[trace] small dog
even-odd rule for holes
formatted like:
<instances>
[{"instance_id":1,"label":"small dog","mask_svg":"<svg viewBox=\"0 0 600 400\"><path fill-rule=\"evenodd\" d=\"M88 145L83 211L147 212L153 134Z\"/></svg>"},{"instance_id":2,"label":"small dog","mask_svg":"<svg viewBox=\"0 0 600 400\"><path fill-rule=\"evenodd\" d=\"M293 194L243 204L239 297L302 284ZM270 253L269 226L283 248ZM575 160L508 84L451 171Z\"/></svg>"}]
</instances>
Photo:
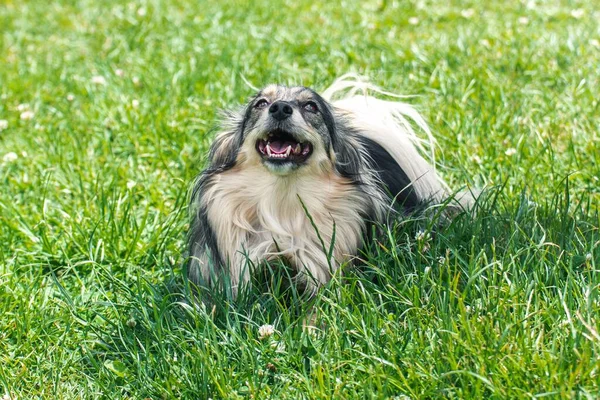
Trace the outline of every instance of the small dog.
<instances>
[{"instance_id":1,"label":"small dog","mask_svg":"<svg viewBox=\"0 0 600 400\"><path fill-rule=\"evenodd\" d=\"M446 185L422 155L426 144L434 144L430 132L422 117L411 107L403 103L381 100L367 95L367 90L390 95L355 76L343 76L321 95L308 88L270 85L258 92L240 112L229 112L209 152L208 166L198 177L193 187L191 203L192 219L189 235L190 258L188 275L191 282L200 286L209 286L229 281L234 297L240 285L249 280L249 266L279 259L295 271L298 284L312 291L328 282L336 269L356 256L372 224L384 224L424 205L446 203L446 214L469 206L473 198L467 194L453 199ZM428 135L425 142L416 136L409 119ZM342 99L333 100L339 93L346 94Z\"/></svg>"}]
</instances>

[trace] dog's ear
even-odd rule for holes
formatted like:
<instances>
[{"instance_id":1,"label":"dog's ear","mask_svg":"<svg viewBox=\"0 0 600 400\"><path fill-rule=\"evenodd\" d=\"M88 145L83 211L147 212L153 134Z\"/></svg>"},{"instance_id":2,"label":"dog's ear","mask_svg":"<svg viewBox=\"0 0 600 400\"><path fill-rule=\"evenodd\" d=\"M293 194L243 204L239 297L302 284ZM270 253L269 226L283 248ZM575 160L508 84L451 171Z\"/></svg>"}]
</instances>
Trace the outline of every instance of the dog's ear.
<instances>
[{"instance_id":1,"label":"dog's ear","mask_svg":"<svg viewBox=\"0 0 600 400\"><path fill-rule=\"evenodd\" d=\"M211 146L209 153L209 162L212 168L221 168L233 165L238 154L241 143L244 116L242 112L238 111L222 111L222 117L221 128L218 132Z\"/></svg>"},{"instance_id":2,"label":"dog's ear","mask_svg":"<svg viewBox=\"0 0 600 400\"><path fill-rule=\"evenodd\" d=\"M333 152L332 158L335 162L335 168L339 174L356 182L360 182L361 178L360 174L363 161L361 154L361 144L357 141L357 137L350 123L351 115L337 108L327 101L314 91L313 96L317 102L321 111L323 119L329 133L330 139L330 146L327 151Z\"/></svg>"},{"instance_id":3,"label":"dog's ear","mask_svg":"<svg viewBox=\"0 0 600 400\"><path fill-rule=\"evenodd\" d=\"M331 132L332 148L335 154L335 169L343 176L357 182L361 182L361 171L364 161L364 157L361 157L362 144L357 140L357 136L347 120L348 116L338 110L332 109L332 115L335 120L335 130Z\"/></svg>"}]
</instances>

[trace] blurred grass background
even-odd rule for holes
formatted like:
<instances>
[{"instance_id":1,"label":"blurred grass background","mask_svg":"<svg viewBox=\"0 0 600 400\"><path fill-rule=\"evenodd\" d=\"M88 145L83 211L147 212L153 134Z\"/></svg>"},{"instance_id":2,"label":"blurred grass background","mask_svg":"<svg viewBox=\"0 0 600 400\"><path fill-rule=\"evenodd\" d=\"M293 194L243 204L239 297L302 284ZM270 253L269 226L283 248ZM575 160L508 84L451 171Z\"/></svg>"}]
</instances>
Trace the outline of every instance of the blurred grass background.
<instances>
[{"instance_id":1,"label":"blurred grass background","mask_svg":"<svg viewBox=\"0 0 600 400\"><path fill-rule=\"evenodd\" d=\"M1 1L0 10L0 394L12 398L324 398L526 398L549 395L565 398L598 396L599 309L599 149L600 6L596 2L572 1L471 2L467 1L220 2L196 1ZM371 272L357 272L342 286L337 281L310 303L327 328L311 335L300 328L306 307L284 303L282 294L259 288L233 305L223 301L217 310L193 310L184 304L181 273L187 217L187 190L192 179L201 169L218 109L240 105L253 91L245 82L260 87L268 83L301 84L321 90L346 71L364 74L388 91L417 96L409 100L425 115L440 144L437 155L443 175L456 189L466 183L493 191L474 220L464 217L440 233L415 236L415 229L433 229L422 221L398 226L364 257ZM257 338L257 328L264 324L274 324L278 333L264 341Z\"/></svg>"}]
</instances>

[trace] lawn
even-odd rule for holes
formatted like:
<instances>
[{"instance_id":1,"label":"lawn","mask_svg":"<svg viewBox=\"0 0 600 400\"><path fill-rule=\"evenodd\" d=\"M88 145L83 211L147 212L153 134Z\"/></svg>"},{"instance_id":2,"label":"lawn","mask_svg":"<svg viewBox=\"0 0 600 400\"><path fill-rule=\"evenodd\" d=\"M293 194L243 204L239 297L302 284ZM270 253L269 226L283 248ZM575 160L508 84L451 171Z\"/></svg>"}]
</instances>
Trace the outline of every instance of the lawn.
<instances>
[{"instance_id":1,"label":"lawn","mask_svg":"<svg viewBox=\"0 0 600 400\"><path fill-rule=\"evenodd\" d=\"M450 2L440 0L316 2L312 1L72 0L2 0L0 12L0 399L176 398L195 399L530 398L597 398L600 394L600 95L600 5L592 1ZM335 279L312 300L285 287L285 275L277 271L232 302L217 296L213 307L191 307L184 274L188 187L203 165L220 109L238 105L266 83L301 84L321 90L346 71L363 74L388 91L415 96L407 99L423 113L438 141L438 168L454 189L467 185L484 189L476 213L461 215L445 226L419 217L406 218L377 238L362 256L361 267ZM307 316L314 319L316 329L302 329Z\"/></svg>"}]
</instances>

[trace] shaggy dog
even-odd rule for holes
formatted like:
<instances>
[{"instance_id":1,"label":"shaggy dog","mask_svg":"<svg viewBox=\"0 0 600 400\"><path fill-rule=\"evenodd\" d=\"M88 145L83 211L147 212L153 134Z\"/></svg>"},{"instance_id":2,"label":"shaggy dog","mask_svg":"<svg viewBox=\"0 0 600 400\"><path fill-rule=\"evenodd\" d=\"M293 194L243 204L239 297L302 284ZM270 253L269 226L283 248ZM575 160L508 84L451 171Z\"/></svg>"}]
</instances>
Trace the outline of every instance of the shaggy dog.
<instances>
[{"instance_id":1,"label":"shaggy dog","mask_svg":"<svg viewBox=\"0 0 600 400\"><path fill-rule=\"evenodd\" d=\"M298 284L312 291L329 281L334 271L357 255L372 224L382 225L424 206L446 203L445 212L452 213L469 205L472 199L469 195L454 198L431 164L423 157L425 145L434 143L428 128L420 115L410 106L400 102L382 100L367 95L367 91L390 95L354 76L344 76L320 95L310 88L269 85L257 93L241 111L226 114L222 128L214 140L208 158L208 166L198 177L193 187L191 203L192 219L189 235L190 260L188 274L190 282L202 287L229 284L235 297L240 285L248 281L252 266L279 260L293 269ZM409 120L427 135L427 140L418 139Z\"/></svg>"}]
</instances>

